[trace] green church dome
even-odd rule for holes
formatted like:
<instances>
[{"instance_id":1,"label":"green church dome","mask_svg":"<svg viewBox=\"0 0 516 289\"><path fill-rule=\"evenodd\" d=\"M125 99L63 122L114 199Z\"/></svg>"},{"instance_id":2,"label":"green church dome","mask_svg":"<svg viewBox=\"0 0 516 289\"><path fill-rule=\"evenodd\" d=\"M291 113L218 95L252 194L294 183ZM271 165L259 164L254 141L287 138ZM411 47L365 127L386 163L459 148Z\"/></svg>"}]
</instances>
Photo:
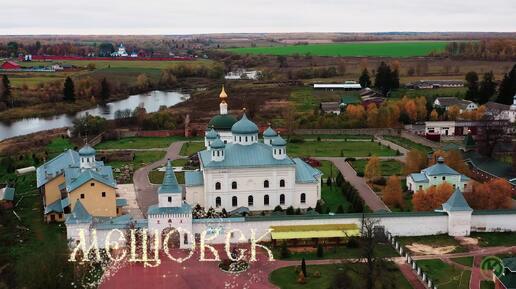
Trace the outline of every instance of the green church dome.
<instances>
[{"instance_id":1,"label":"green church dome","mask_svg":"<svg viewBox=\"0 0 516 289\"><path fill-rule=\"evenodd\" d=\"M208 127L212 127L216 130L231 130L232 126L237 122L237 118L231 115L225 114L223 115L218 115L212 118L208 124Z\"/></svg>"},{"instance_id":2,"label":"green church dome","mask_svg":"<svg viewBox=\"0 0 516 289\"><path fill-rule=\"evenodd\" d=\"M244 113L241 119L232 126L231 130L233 134L257 134L259 130L256 124L248 119L245 113Z\"/></svg>"}]
</instances>

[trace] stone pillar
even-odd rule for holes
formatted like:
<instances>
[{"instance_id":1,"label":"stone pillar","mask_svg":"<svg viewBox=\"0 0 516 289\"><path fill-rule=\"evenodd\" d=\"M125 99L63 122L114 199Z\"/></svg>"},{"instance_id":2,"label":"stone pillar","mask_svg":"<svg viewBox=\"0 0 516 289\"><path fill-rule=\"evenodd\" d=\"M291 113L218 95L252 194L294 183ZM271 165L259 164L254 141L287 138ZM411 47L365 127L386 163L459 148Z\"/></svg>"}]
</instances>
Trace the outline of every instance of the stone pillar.
<instances>
[{"instance_id":1,"label":"stone pillar","mask_svg":"<svg viewBox=\"0 0 516 289\"><path fill-rule=\"evenodd\" d=\"M412 269L415 270L416 270L416 263L414 260L412 263Z\"/></svg>"},{"instance_id":2,"label":"stone pillar","mask_svg":"<svg viewBox=\"0 0 516 289\"><path fill-rule=\"evenodd\" d=\"M425 281L426 281L426 274L424 273L422 273L422 280Z\"/></svg>"},{"instance_id":3,"label":"stone pillar","mask_svg":"<svg viewBox=\"0 0 516 289\"><path fill-rule=\"evenodd\" d=\"M432 282L429 278L428 280L428 287L431 288L432 288Z\"/></svg>"}]
</instances>

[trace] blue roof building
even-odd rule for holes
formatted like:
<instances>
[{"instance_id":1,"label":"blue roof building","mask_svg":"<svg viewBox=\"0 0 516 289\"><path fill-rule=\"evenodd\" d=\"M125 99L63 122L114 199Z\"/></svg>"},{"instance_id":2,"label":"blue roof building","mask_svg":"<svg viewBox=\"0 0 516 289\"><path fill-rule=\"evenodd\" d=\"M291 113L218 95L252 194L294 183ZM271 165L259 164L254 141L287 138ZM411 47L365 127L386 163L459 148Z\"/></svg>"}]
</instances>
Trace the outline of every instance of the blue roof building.
<instances>
[{"instance_id":1,"label":"blue roof building","mask_svg":"<svg viewBox=\"0 0 516 289\"><path fill-rule=\"evenodd\" d=\"M436 186L441 184L444 182L450 183L453 187L457 189L466 190L470 178L458 172L446 165L443 157L438 157L436 164L424 169L419 173L413 173L407 176L406 182L408 190L416 192L421 190L425 190L432 186Z\"/></svg>"}]
</instances>

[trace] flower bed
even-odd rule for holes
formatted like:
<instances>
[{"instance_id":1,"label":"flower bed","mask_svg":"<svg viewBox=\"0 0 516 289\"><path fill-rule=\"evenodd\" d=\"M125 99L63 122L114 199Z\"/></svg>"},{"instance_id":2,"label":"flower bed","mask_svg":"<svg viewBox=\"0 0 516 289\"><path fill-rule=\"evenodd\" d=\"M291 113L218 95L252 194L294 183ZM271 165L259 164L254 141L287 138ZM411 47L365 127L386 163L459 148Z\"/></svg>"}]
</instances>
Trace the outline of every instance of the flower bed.
<instances>
[{"instance_id":1,"label":"flower bed","mask_svg":"<svg viewBox=\"0 0 516 289\"><path fill-rule=\"evenodd\" d=\"M249 269L250 264L245 261L241 260L235 262L228 259L222 261L219 265L220 270L227 273L231 273L236 274L241 273Z\"/></svg>"}]
</instances>

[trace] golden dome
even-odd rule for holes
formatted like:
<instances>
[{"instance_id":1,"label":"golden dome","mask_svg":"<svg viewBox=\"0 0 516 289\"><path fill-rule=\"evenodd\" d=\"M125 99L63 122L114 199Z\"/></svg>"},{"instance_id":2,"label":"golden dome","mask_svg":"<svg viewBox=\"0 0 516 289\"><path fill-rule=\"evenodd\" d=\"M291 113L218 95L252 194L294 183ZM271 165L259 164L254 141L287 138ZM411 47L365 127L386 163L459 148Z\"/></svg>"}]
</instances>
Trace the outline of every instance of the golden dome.
<instances>
[{"instance_id":1,"label":"golden dome","mask_svg":"<svg viewBox=\"0 0 516 289\"><path fill-rule=\"evenodd\" d=\"M228 98L228 96L225 91L224 86L223 84L222 87L219 97L219 98L223 99Z\"/></svg>"}]
</instances>

